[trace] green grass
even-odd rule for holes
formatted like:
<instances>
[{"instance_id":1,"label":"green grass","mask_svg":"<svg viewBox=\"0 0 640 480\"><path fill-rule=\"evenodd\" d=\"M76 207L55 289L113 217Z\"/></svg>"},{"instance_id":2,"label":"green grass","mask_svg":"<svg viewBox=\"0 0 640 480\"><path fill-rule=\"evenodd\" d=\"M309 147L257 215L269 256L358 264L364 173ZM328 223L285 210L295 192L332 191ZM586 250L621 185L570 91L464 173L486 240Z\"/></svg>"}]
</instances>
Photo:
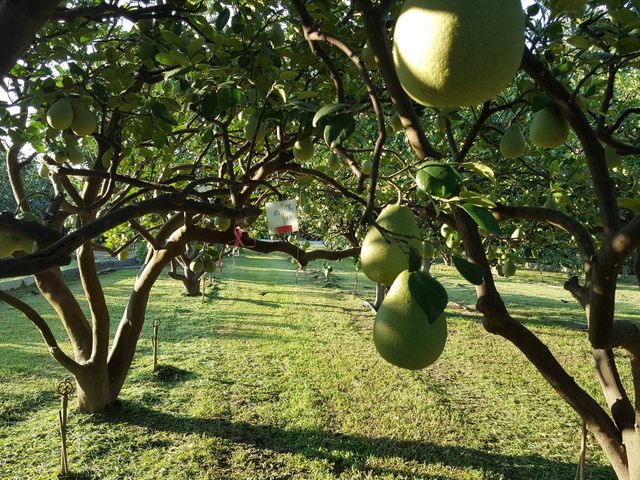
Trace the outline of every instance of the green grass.
<instances>
[{"instance_id":1,"label":"green grass","mask_svg":"<svg viewBox=\"0 0 640 480\"><path fill-rule=\"evenodd\" d=\"M449 340L441 360L426 370L414 373L390 366L377 355L371 338L372 314L362 306L361 297L372 299L372 285L361 277L357 296L353 294L354 271L350 260L337 264L329 282L310 272L297 274L285 257L246 254L227 267L205 300L183 297L179 283L163 277L156 286L147 319L160 318L160 372L151 374L150 320L145 326L136 359L118 405L102 415L70 414L69 448L73 478L88 479L402 479L573 479L579 446L579 420L510 343L484 332L476 314L453 305L449 310ZM35 328L13 311L0 304L0 479L56 479L58 456L55 385L67 374L49 357ZM598 392L580 310L561 287L564 276L545 274L542 284L537 273L525 273L498 283L515 315L543 339L578 382L591 392ZM114 320L118 319L132 284L132 271L125 270L103 277ZM473 306L473 289L441 264L433 272L446 285L454 303ZM591 437L587 470L589 479L614 479L614 475ZM638 320L633 286L622 286L619 299L624 316ZM26 289L20 296L43 312L48 310L39 296ZM60 326L48 315L59 339L63 338Z\"/></svg>"}]
</instances>

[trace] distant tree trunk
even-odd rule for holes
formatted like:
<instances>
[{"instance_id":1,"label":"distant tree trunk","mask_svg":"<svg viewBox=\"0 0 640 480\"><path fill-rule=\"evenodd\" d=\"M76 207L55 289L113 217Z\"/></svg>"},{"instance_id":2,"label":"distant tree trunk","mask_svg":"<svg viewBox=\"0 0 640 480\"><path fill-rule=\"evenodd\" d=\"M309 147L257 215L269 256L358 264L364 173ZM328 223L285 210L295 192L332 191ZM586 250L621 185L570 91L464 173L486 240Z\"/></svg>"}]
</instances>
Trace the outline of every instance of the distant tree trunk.
<instances>
[{"instance_id":1,"label":"distant tree trunk","mask_svg":"<svg viewBox=\"0 0 640 480\"><path fill-rule=\"evenodd\" d=\"M432 266L434 258L423 258L422 262L422 266L421 268L423 272L428 273L430 272L431 264Z\"/></svg>"},{"instance_id":2,"label":"distant tree trunk","mask_svg":"<svg viewBox=\"0 0 640 480\"><path fill-rule=\"evenodd\" d=\"M376 289L376 298L373 307L376 311L378 310L384 299L388 290L387 286L383 284L377 284Z\"/></svg>"},{"instance_id":3,"label":"distant tree trunk","mask_svg":"<svg viewBox=\"0 0 640 480\"><path fill-rule=\"evenodd\" d=\"M187 245L184 252L174 260L171 263L171 271L169 272L169 276L174 279L182 282L185 288L187 296L193 296L193 297L202 295L201 288L201 281L203 274L194 272L190 267L191 262L196 258L199 252ZM178 273L177 271L176 264L179 264L183 271L183 273Z\"/></svg>"}]
</instances>

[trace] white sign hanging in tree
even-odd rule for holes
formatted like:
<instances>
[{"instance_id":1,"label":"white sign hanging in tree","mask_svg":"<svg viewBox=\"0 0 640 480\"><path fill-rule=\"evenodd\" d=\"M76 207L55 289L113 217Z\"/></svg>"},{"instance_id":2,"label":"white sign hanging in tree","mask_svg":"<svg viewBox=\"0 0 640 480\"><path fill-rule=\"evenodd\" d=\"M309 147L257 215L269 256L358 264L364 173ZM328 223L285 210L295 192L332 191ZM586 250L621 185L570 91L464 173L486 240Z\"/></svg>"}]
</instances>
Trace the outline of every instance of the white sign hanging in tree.
<instances>
[{"instance_id":1,"label":"white sign hanging in tree","mask_svg":"<svg viewBox=\"0 0 640 480\"><path fill-rule=\"evenodd\" d=\"M270 202L266 202L266 209L269 233L273 235L296 232L299 231L297 213L297 204L296 200L284 200L286 201Z\"/></svg>"}]
</instances>

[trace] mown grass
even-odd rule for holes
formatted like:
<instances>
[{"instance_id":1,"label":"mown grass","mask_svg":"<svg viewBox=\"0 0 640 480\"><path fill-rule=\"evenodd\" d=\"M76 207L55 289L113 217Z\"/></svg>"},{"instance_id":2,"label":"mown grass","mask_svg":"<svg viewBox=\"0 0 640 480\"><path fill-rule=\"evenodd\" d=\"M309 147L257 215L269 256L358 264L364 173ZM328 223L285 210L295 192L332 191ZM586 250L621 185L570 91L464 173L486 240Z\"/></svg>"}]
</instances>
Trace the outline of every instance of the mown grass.
<instances>
[{"instance_id":1,"label":"mown grass","mask_svg":"<svg viewBox=\"0 0 640 480\"><path fill-rule=\"evenodd\" d=\"M102 415L70 414L69 450L74 479L345 479L398 478L449 479L573 479L579 446L579 420L510 343L485 333L476 314L452 304L449 310L449 341L440 361L424 371L410 372L392 367L377 356L371 337L372 316L360 299L372 297L373 286L360 275L357 295L353 294L354 271L350 261L337 264L328 282L311 272L297 274L285 257L247 254L228 267L204 300L182 296L179 284L163 277L156 286L147 319L160 318L160 372L151 373L150 320L145 327L134 365L118 405ZM0 304L0 479L55 479L58 457L55 384L67 375L49 357L35 328L14 312ZM541 337L583 387L597 395L581 313L561 287L563 276L526 274L498 282L514 314ZM118 318L132 284L132 270L103 276L114 319ZM446 267L436 266L434 273L446 286L454 303L473 305L473 289ZM588 479L615 478L595 443L590 439ZM619 299L625 317L639 319L634 304L636 289L622 285ZM39 295L24 290L20 295L42 312L47 311ZM48 315L59 338L63 338L60 326Z\"/></svg>"}]
</instances>

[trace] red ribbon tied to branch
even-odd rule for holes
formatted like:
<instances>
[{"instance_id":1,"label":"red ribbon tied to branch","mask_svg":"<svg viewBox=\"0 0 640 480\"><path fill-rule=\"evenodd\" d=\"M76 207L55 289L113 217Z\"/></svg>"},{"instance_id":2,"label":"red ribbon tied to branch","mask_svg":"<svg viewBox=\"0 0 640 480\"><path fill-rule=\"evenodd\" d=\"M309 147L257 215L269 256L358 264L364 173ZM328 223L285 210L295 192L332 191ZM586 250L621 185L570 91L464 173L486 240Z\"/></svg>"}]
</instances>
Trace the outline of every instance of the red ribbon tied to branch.
<instances>
[{"instance_id":1,"label":"red ribbon tied to branch","mask_svg":"<svg viewBox=\"0 0 640 480\"><path fill-rule=\"evenodd\" d=\"M239 226L235 226L233 233L234 233L233 248L238 248L242 247L247 248L252 248L256 245L254 240L254 245L250 246L251 245L245 245L242 240L243 235L247 232ZM224 252L224 247L220 252L218 262L218 266L220 273L223 273L223 267L222 256ZM229 245L233 242L230 242L226 245Z\"/></svg>"}]
</instances>

